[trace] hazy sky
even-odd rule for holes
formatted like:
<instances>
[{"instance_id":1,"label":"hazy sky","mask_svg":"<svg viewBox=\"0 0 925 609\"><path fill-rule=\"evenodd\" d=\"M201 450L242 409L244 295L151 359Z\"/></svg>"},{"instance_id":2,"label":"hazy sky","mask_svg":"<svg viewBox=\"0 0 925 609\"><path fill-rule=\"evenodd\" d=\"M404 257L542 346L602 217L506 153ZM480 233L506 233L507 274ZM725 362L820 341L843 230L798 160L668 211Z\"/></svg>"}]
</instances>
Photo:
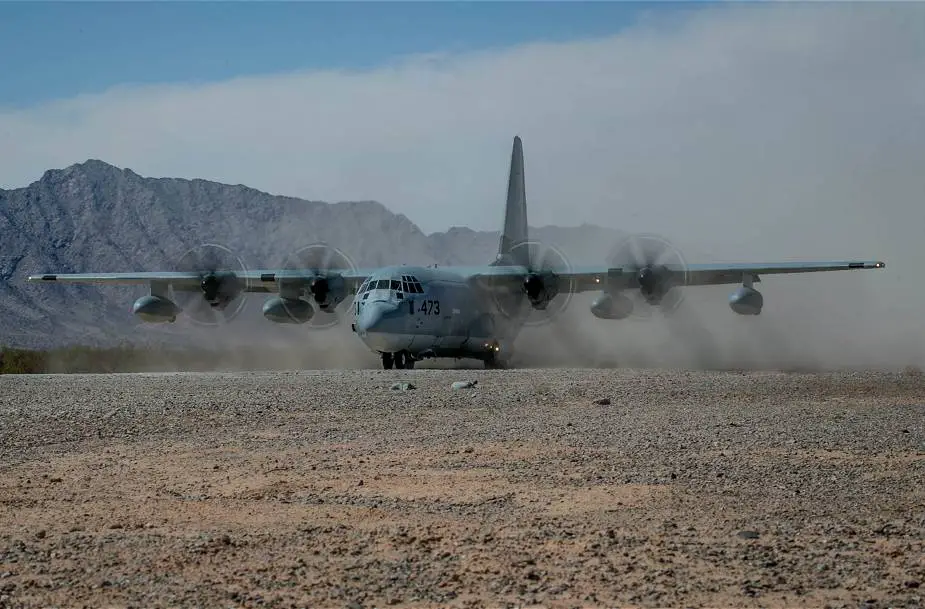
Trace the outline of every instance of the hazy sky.
<instances>
[{"instance_id":1,"label":"hazy sky","mask_svg":"<svg viewBox=\"0 0 925 609\"><path fill-rule=\"evenodd\" d=\"M96 158L150 176L199 177L319 200L377 199L429 232L463 224L482 230L500 227L512 136L524 139L530 222L534 225L596 223L620 228L657 231L721 257L741 252L743 245L760 239L749 257L780 256L775 230L801 246L799 256L877 256L863 238L842 238L925 223L925 7L922 3L686 4L570 3L370 3L204 3L0 4L0 56L16 58L0 67L0 188L21 187L39 178L44 170Z\"/></svg>"}]
</instances>

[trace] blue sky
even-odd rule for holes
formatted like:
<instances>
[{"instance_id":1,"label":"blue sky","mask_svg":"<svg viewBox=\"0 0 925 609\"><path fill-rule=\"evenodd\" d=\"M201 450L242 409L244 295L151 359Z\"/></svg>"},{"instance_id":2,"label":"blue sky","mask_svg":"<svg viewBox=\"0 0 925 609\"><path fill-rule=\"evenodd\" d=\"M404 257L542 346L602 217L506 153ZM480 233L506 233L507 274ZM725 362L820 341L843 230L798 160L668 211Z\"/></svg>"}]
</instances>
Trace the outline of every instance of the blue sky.
<instances>
[{"instance_id":1,"label":"blue sky","mask_svg":"<svg viewBox=\"0 0 925 609\"><path fill-rule=\"evenodd\" d=\"M0 107L22 107L48 100L101 91L119 84L220 81L230 77L319 68L370 68L396 57L413 53L454 52L505 47L532 41L560 42L616 33L633 23L642 11L692 9L692 4L605 2L206 2L0 2L0 57L15 59L0 67Z\"/></svg>"}]
</instances>

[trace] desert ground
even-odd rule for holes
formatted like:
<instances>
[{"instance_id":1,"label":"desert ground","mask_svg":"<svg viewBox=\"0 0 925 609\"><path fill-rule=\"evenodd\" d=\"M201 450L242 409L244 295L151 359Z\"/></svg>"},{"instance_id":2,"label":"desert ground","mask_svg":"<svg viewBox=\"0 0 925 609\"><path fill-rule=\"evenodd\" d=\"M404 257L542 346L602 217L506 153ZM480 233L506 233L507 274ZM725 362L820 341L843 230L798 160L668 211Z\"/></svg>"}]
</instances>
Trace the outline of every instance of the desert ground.
<instances>
[{"instance_id":1,"label":"desert ground","mask_svg":"<svg viewBox=\"0 0 925 609\"><path fill-rule=\"evenodd\" d=\"M915 373L794 373L536 369L500 371L421 369L236 373L0 376L0 607L654 607L921 607L925 601L925 378ZM478 380L474 389L451 389L457 380ZM411 382L413 389L392 389L395 382Z\"/></svg>"}]
</instances>

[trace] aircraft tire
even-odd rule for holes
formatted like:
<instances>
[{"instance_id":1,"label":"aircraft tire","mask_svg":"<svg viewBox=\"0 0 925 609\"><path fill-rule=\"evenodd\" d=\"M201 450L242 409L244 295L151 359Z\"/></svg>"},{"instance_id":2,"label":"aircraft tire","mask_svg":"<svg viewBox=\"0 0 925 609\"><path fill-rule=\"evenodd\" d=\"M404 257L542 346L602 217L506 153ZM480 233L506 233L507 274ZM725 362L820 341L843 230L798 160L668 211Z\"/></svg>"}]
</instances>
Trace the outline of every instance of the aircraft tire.
<instances>
[{"instance_id":1,"label":"aircraft tire","mask_svg":"<svg viewBox=\"0 0 925 609\"><path fill-rule=\"evenodd\" d=\"M504 358L499 358L492 354L483 359L484 365L486 369L505 369L509 368L509 362Z\"/></svg>"},{"instance_id":2,"label":"aircraft tire","mask_svg":"<svg viewBox=\"0 0 925 609\"><path fill-rule=\"evenodd\" d=\"M393 354L389 353L382 353L382 357L381 355L383 369L389 370L393 368L394 361Z\"/></svg>"}]
</instances>

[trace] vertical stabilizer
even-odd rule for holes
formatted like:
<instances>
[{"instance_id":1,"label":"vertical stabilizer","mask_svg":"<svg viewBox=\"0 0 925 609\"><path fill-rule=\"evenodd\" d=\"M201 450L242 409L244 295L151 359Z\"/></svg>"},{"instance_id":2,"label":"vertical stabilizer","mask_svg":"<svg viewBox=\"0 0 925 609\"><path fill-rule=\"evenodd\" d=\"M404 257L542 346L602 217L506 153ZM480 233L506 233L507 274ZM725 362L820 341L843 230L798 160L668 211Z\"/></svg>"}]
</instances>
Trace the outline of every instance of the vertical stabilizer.
<instances>
[{"instance_id":1,"label":"vertical stabilizer","mask_svg":"<svg viewBox=\"0 0 925 609\"><path fill-rule=\"evenodd\" d=\"M528 266L529 262L527 248L519 248L512 253L512 248L519 243L526 242L528 238L527 213L526 206L523 149L521 140L519 136L515 136L512 151L504 223L498 253L498 261L502 263L523 265Z\"/></svg>"}]
</instances>

